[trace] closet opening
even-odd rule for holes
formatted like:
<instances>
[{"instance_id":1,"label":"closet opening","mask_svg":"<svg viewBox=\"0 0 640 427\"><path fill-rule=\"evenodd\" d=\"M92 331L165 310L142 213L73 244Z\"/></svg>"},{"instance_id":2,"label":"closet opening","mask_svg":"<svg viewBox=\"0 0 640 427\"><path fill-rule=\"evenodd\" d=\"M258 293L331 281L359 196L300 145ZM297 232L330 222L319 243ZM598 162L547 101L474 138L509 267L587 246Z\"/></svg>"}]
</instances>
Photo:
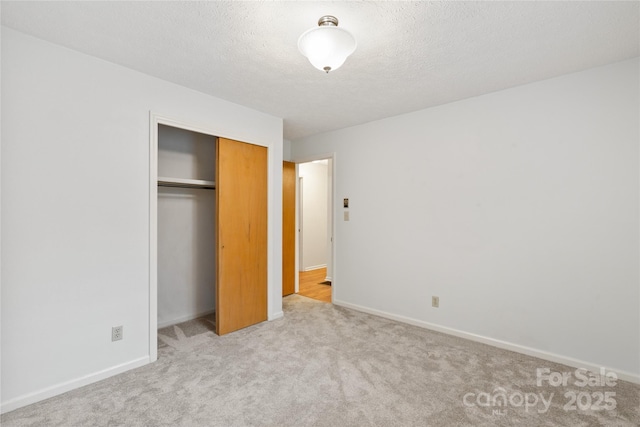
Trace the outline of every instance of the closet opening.
<instances>
[{"instance_id":1,"label":"closet opening","mask_svg":"<svg viewBox=\"0 0 640 427\"><path fill-rule=\"evenodd\" d=\"M157 173L158 177L157 198L157 310L158 346L163 347L168 340L178 339L174 325L179 325L179 330L187 335L215 330L216 238L215 216L216 212L215 177L217 137L158 123L157 135L158 145Z\"/></svg>"},{"instance_id":2,"label":"closet opening","mask_svg":"<svg viewBox=\"0 0 640 427\"><path fill-rule=\"evenodd\" d=\"M157 360L159 345L208 331L223 335L267 320L268 198L268 147L230 139L205 130L151 114L150 136L150 186L149 190L150 224L149 236L150 248L149 353L151 362Z\"/></svg>"}]
</instances>

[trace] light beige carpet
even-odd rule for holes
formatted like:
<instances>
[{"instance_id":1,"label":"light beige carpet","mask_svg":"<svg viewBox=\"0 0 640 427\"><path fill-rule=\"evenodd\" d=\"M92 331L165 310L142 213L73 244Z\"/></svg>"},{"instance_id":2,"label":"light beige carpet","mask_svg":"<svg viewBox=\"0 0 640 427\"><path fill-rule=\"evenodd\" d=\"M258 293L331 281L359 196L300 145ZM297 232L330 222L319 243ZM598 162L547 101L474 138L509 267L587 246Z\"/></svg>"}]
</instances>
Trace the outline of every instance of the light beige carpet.
<instances>
[{"instance_id":1,"label":"light beige carpet","mask_svg":"<svg viewBox=\"0 0 640 427\"><path fill-rule=\"evenodd\" d=\"M284 299L285 319L260 324L222 337L215 336L207 319L163 329L159 337L159 361L112 378L6 414L1 417L2 426L512 426L638 426L640 422L640 386L620 381L605 387L580 387L575 369L338 307L296 295ZM536 373L538 368L547 370L544 377L553 379L566 372L573 376L566 386L551 387L546 379L538 387Z\"/></svg>"}]
</instances>

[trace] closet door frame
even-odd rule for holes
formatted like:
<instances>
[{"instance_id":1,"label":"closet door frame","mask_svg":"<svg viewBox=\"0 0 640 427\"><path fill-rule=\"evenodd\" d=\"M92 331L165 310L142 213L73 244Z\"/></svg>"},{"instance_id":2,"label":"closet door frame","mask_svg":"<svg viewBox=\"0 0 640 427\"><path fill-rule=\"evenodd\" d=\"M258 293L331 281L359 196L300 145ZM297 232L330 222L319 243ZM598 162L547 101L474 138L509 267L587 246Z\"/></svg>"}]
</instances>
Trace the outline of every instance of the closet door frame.
<instances>
[{"instance_id":1,"label":"closet door frame","mask_svg":"<svg viewBox=\"0 0 640 427\"><path fill-rule=\"evenodd\" d=\"M282 294L281 273L281 256L274 256L274 244L280 245L280 240L272 237L283 233L277 222L281 222L281 215L275 220L274 210L281 214L280 209L274 209L283 203L280 196L272 192L272 188L281 186L281 179L276 180L273 173L276 169L272 166L276 160L281 170L282 157L274 158L275 148L271 145L249 140L246 136L220 131L207 126L170 117L150 111L149 127L149 304L148 308L149 312L149 362L157 361L157 327L158 303L157 246L158 242L157 231L157 202L158 192L157 188L158 168L158 125L164 125L213 136L242 141L267 148L267 169L268 173L267 200L268 223L267 244L267 320L274 320L284 316L280 305L271 303L281 301Z\"/></svg>"}]
</instances>

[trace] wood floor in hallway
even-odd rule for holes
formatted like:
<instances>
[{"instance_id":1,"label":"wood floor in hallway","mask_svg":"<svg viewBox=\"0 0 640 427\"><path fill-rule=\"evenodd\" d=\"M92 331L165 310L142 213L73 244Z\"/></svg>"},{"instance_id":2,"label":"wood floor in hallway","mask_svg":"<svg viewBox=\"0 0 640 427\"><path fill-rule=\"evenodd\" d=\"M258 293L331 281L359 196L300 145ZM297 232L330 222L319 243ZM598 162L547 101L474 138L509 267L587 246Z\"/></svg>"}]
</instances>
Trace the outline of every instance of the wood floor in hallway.
<instances>
[{"instance_id":1,"label":"wood floor in hallway","mask_svg":"<svg viewBox=\"0 0 640 427\"><path fill-rule=\"evenodd\" d=\"M326 267L318 269L299 273L299 290L298 294L321 301L331 303L331 295L332 289L331 285L319 284L325 280L326 276Z\"/></svg>"}]
</instances>

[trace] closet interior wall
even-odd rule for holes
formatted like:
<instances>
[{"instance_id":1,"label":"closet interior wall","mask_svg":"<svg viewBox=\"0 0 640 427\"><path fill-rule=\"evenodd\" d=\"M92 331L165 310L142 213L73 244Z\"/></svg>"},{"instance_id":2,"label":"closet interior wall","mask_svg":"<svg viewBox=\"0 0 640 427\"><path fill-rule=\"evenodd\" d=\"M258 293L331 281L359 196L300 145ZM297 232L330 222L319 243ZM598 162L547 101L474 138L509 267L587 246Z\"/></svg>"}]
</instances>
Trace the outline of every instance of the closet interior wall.
<instances>
[{"instance_id":1,"label":"closet interior wall","mask_svg":"<svg viewBox=\"0 0 640 427\"><path fill-rule=\"evenodd\" d=\"M212 313L215 308L215 211L215 190L211 188L191 188L158 186L158 328L164 327ZM215 181L215 169L216 137L163 125L158 126L158 177Z\"/></svg>"}]
</instances>

